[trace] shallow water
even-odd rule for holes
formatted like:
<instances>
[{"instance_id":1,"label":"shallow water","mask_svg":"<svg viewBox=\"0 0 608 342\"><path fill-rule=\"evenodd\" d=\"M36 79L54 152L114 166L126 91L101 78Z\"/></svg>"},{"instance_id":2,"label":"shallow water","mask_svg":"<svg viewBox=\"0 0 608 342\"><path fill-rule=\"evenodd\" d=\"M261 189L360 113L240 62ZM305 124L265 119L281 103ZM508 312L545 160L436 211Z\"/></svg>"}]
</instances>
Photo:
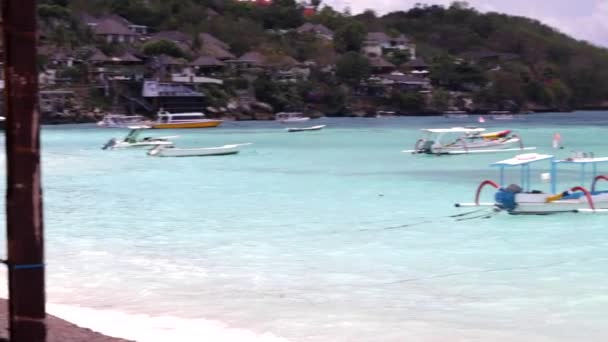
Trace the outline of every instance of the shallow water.
<instances>
[{"instance_id":1,"label":"shallow water","mask_svg":"<svg viewBox=\"0 0 608 342\"><path fill-rule=\"evenodd\" d=\"M477 185L483 179L497 179L497 172L488 165L513 153L448 157L413 156L399 151L412 148L421 128L446 127L476 124L474 120L436 118L322 119L313 123L329 125L324 131L292 134L273 122L230 122L214 130L153 131L161 135L180 135L179 146L214 146L230 143L255 143L236 156L200 158L151 158L142 151L103 151L99 148L109 139L125 132L80 125L44 127L43 134L44 185L48 267L48 294L52 312L104 332L145 341L178 340L248 341L433 341L504 340L549 341L604 340L608 335L608 281L603 273L608 261L608 239L605 216L514 217L480 212L460 217L449 217L463 212L452 207L455 202L471 202ZM510 121L488 121L483 125L491 130L516 129L528 146L537 146L540 152L550 152L553 133L560 132L567 148L556 153L565 158L573 149L607 156L608 113L590 113L533 115ZM577 184L575 170L565 170L563 188ZM548 190L539 180L535 187Z\"/></svg>"}]
</instances>

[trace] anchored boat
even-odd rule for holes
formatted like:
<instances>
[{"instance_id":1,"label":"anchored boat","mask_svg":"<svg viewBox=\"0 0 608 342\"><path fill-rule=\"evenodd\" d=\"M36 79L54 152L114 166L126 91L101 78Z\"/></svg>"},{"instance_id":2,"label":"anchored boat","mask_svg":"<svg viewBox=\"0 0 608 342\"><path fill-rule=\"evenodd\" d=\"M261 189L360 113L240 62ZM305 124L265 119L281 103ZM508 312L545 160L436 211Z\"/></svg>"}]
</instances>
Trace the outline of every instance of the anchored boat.
<instances>
[{"instance_id":1,"label":"anchored boat","mask_svg":"<svg viewBox=\"0 0 608 342\"><path fill-rule=\"evenodd\" d=\"M451 155L478 153L490 153L531 150L535 149L535 147L524 147L522 139L517 134L513 134L510 130L495 132L484 133L487 129L475 127L453 127L455 128L435 129L423 129L427 137L417 140L413 150L406 150L401 152L416 154Z\"/></svg>"},{"instance_id":2,"label":"anchored boat","mask_svg":"<svg viewBox=\"0 0 608 342\"><path fill-rule=\"evenodd\" d=\"M325 125L319 125L315 126L302 128L286 128L287 132L298 132L313 131L317 131L322 129L327 126Z\"/></svg>"},{"instance_id":3,"label":"anchored boat","mask_svg":"<svg viewBox=\"0 0 608 342\"><path fill-rule=\"evenodd\" d=\"M500 181L497 183L491 180L485 180L478 186L475 196L475 203L458 203L455 207L492 207L498 211L505 211L511 214L528 214L543 215L559 213L608 213L608 191L599 191L596 187L599 180L608 180L608 175L597 175L597 165L608 162L608 157L596 158L591 155L586 155L556 161L555 156L543 154L532 153L519 155L513 158L497 162L491 165L500 169ZM549 161L551 173L541 175L546 179L550 179L550 193L531 189L531 165L543 161ZM557 192L558 166L578 166L580 173L580 185L567 189L562 192ZM520 168L520 184L512 184L505 187L505 170L510 168ZM488 186L497 188L493 203L480 203L480 196L483 189ZM588 179L589 168L591 171L591 180L589 189L583 185Z\"/></svg>"},{"instance_id":4,"label":"anchored boat","mask_svg":"<svg viewBox=\"0 0 608 342\"><path fill-rule=\"evenodd\" d=\"M102 148L104 150L110 149L111 150L115 149L128 148L135 148L155 146L172 146L173 144L169 139L175 138L178 136L156 137L147 137L139 138L139 135L145 130L151 128L148 126L131 126L129 132L125 138L121 140L114 138L110 139Z\"/></svg>"},{"instance_id":5,"label":"anchored boat","mask_svg":"<svg viewBox=\"0 0 608 342\"><path fill-rule=\"evenodd\" d=\"M131 126L137 126L146 125L151 122L141 115L130 115L130 116L118 114L106 114L101 121L97 122L97 126L108 128L127 128Z\"/></svg>"},{"instance_id":6,"label":"anchored boat","mask_svg":"<svg viewBox=\"0 0 608 342\"><path fill-rule=\"evenodd\" d=\"M310 118L303 115L303 113L299 112L282 112L275 114L275 120L280 122L283 123L295 123L308 121L311 119Z\"/></svg>"},{"instance_id":7,"label":"anchored boat","mask_svg":"<svg viewBox=\"0 0 608 342\"><path fill-rule=\"evenodd\" d=\"M230 155L239 153L242 147L252 144L250 143L246 143L244 144L233 144L216 147L198 148L177 148L169 146L165 146L159 145L149 151L147 155L159 157L190 157L211 156Z\"/></svg>"},{"instance_id":8,"label":"anchored boat","mask_svg":"<svg viewBox=\"0 0 608 342\"><path fill-rule=\"evenodd\" d=\"M221 120L207 119L204 114L200 112L182 113L170 113L170 112L161 110L158 114L156 123L152 124L152 128L159 129L171 129L194 128L210 128L219 126L223 121Z\"/></svg>"}]
</instances>

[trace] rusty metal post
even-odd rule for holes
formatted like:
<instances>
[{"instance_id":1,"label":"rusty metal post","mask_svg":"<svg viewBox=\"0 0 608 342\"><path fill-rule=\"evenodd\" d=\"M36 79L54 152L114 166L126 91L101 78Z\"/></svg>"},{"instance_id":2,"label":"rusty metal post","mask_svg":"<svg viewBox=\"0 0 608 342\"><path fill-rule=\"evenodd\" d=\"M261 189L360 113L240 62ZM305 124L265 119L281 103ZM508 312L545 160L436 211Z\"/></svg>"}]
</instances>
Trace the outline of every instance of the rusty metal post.
<instances>
[{"instance_id":1,"label":"rusty metal post","mask_svg":"<svg viewBox=\"0 0 608 342\"><path fill-rule=\"evenodd\" d=\"M36 45L37 41L36 0L4 0L2 10L4 33L5 61L5 109L6 117L7 194L6 201L9 284L10 342L37 342L46 341L44 273L43 231L40 160L40 130L38 100L38 78Z\"/></svg>"}]
</instances>

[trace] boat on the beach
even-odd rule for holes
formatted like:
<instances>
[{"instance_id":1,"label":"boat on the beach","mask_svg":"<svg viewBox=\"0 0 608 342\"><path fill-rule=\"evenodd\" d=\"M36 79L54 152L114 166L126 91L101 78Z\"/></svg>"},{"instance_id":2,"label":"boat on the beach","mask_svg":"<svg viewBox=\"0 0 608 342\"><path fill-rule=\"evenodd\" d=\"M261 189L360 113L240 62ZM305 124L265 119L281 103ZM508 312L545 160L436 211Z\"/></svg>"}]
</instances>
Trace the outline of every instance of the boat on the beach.
<instances>
[{"instance_id":1,"label":"boat on the beach","mask_svg":"<svg viewBox=\"0 0 608 342\"><path fill-rule=\"evenodd\" d=\"M491 207L498 211L505 211L510 214L519 215L528 214L543 215L559 213L608 213L608 191L597 191L597 181L608 180L608 175L597 175L597 164L608 163L608 157L597 158L590 154L578 155L567 159L557 160L553 155L530 153L516 156L516 157L494 163L490 166L498 167L500 171L499 182L495 182L491 180L485 180L478 186L473 203L458 203L455 207ZM580 185L570 188L562 192L557 192L557 184L558 166L579 166ZM550 180L550 193L531 189L531 164L547 160L550 164L550 173L540 175L545 180ZM505 169L520 167L520 184L513 184L506 186L505 179ZM497 189L492 203L480 203L481 192L486 185ZM591 180L590 187L586 188L583 184L588 181L587 172L591 168Z\"/></svg>"},{"instance_id":2,"label":"boat on the beach","mask_svg":"<svg viewBox=\"0 0 608 342\"><path fill-rule=\"evenodd\" d=\"M297 132L314 131L318 131L327 126L325 125L318 125L316 126L300 128L286 128L287 132Z\"/></svg>"},{"instance_id":3,"label":"boat on the beach","mask_svg":"<svg viewBox=\"0 0 608 342\"><path fill-rule=\"evenodd\" d=\"M157 129L172 129L195 128L210 128L219 126L224 121L213 119L207 119L204 113L200 112L176 113L171 113L162 109L158 113L156 122L151 125L152 128Z\"/></svg>"},{"instance_id":4,"label":"boat on the beach","mask_svg":"<svg viewBox=\"0 0 608 342\"><path fill-rule=\"evenodd\" d=\"M275 120L280 122L283 123L291 123L304 122L310 120L310 118L303 115L303 113L299 112L282 112L275 114Z\"/></svg>"},{"instance_id":5,"label":"boat on the beach","mask_svg":"<svg viewBox=\"0 0 608 342\"><path fill-rule=\"evenodd\" d=\"M513 134L510 130L506 130L495 132L484 133L487 129L475 127L455 127L453 128L431 129L422 129L426 137L417 140L413 150L405 150L403 153L442 155L454 155L478 153L492 153L531 150L536 147L524 147L522 139L517 134Z\"/></svg>"},{"instance_id":6,"label":"boat on the beach","mask_svg":"<svg viewBox=\"0 0 608 342\"><path fill-rule=\"evenodd\" d=\"M151 124L144 116L138 115L133 115L111 114L106 114L101 121L97 122L97 126L108 128L127 128L130 126L139 126Z\"/></svg>"},{"instance_id":7,"label":"boat on the beach","mask_svg":"<svg viewBox=\"0 0 608 342\"><path fill-rule=\"evenodd\" d=\"M212 156L231 155L239 153L242 147L250 145L252 143L245 143L243 144L233 144L216 147L196 148L175 148L177 147L159 145L148 151L148 155L158 157L191 157Z\"/></svg>"},{"instance_id":8,"label":"boat on the beach","mask_svg":"<svg viewBox=\"0 0 608 342\"><path fill-rule=\"evenodd\" d=\"M129 132L126 137L121 140L116 138L111 139L101 148L104 150L109 150L127 148L137 148L159 146L171 146L174 144L168 139L176 138L176 136L158 137L146 137L140 138L139 135L145 130L149 129L149 126L131 126Z\"/></svg>"}]
</instances>

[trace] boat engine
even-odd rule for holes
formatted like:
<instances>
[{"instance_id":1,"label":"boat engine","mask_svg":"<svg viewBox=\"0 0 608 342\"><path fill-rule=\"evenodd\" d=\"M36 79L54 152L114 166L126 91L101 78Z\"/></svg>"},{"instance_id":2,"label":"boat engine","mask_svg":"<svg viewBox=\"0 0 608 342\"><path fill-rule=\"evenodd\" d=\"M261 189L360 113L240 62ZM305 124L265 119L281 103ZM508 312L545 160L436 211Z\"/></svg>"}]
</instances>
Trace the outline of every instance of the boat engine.
<instances>
[{"instance_id":1,"label":"boat engine","mask_svg":"<svg viewBox=\"0 0 608 342\"><path fill-rule=\"evenodd\" d=\"M111 138L102 148L102 150L106 150L112 148L117 145L117 139L115 138Z\"/></svg>"},{"instance_id":2,"label":"boat engine","mask_svg":"<svg viewBox=\"0 0 608 342\"><path fill-rule=\"evenodd\" d=\"M420 139L416 142L414 150L416 154L417 153L432 153L432 146L436 143L432 140Z\"/></svg>"},{"instance_id":3,"label":"boat engine","mask_svg":"<svg viewBox=\"0 0 608 342\"><path fill-rule=\"evenodd\" d=\"M521 187L515 184L512 184L507 187L499 189L495 196L495 201L499 206L499 208L505 210L510 211L516 208L517 204L515 200L516 193L520 193L524 190Z\"/></svg>"}]
</instances>

